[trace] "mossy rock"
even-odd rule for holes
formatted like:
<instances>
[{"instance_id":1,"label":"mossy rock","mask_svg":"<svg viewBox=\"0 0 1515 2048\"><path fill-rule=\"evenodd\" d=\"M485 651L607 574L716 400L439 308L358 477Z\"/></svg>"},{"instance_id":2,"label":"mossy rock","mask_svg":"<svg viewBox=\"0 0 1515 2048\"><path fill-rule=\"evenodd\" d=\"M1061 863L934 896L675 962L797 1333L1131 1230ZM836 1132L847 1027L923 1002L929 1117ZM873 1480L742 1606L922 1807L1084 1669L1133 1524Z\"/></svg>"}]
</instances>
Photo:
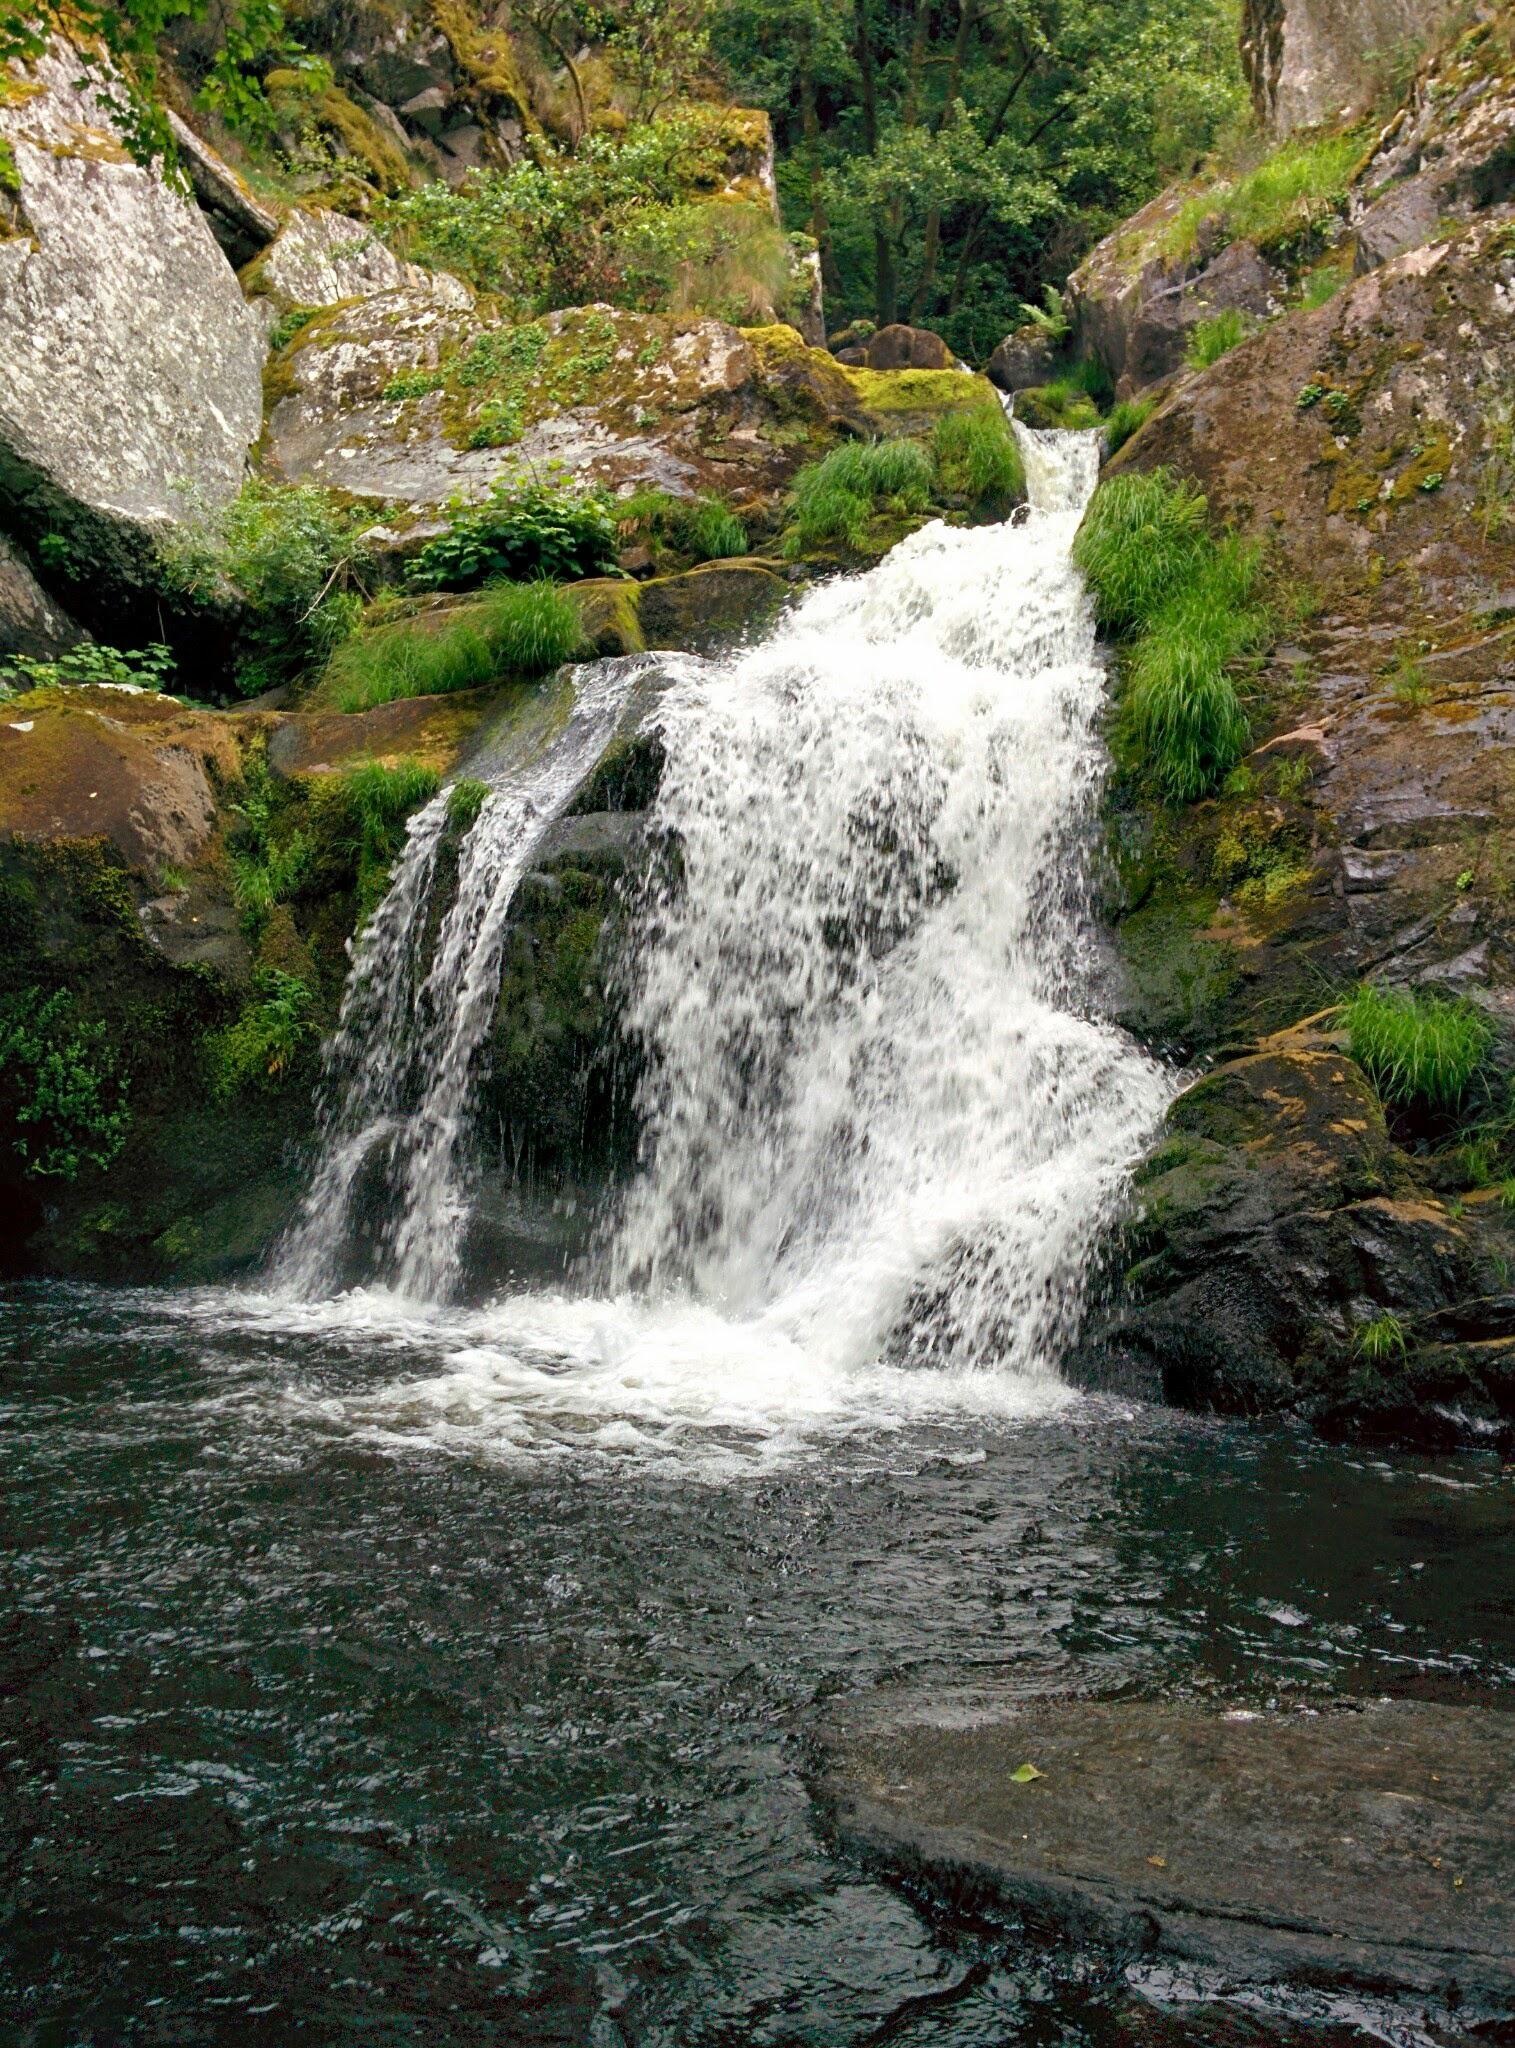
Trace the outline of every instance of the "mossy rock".
<instances>
[{"instance_id":1,"label":"mossy rock","mask_svg":"<svg viewBox=\"0 0 1515 2048\"><path fill-rule=\"evenodd\" d=\"M748 557L705 563L690 570L637 584L615 579L594 579L572 587L589 643L597 654L632 654L658 649L706 653L769 624L788 595L785 578L770 564Z\"/></svg>"}]
</instances>

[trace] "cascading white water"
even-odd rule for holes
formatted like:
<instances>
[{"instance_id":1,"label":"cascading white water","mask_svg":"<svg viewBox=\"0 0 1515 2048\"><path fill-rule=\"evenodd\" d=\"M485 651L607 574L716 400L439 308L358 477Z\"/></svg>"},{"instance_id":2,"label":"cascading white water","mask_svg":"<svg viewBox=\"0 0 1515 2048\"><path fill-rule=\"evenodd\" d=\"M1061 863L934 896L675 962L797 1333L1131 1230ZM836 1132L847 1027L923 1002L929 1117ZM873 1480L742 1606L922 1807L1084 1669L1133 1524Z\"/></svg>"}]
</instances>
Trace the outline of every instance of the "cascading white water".
<instances>
[{"instance_id":1,"label":"cascading white water","mask_svg":"<svg viewBox=\"0 0 1515 2048\"><path fill-rule=\"evenodd\" d=\"M323 1160L270 1297L246 1297L243 1314L349 1329L360 1340L446 1358L432 1377L388 1379L343 1406L382 1437L484 1443L497 1455L570 1445L686 1457L691 1426L707 1461L783 1456L818 1429L878 1428L951 1410L1028 1416L1065 1401L1056 1359L1079 1314L1091 1248L1170 1092L1166 1074L1096 1012L1085 855L1104 763L1098 733L1104 681L1071 542L1098 469L1094 436L1034 434L1017 425L1033 505L1017 523L970 531L929 526L870 572L814 590L762 646L722 660L667 663L656 716L668 754L649 841L667 850L631 905L620 975L626 1018L645 1051L645 1158L576 1294L510 1294L479 1310L446 1309L467 1214L466 1137L474 1062L490 1024L511 894L636 685L623 663L577 672L574 716L528 770L506 766L464 849L458 899L430 945L446 820L441 801L419 814L392 889L359 946L336 1040ZM320 1300L345 1275L359 1185L377 1155L387 1164L388 1218L368 1270L394 1291Z\"/></svg>"},{"instance_id":2,"label":"cascading white water","mask_svg":"<svg viewBox=\"0 0 1515 2048\"><path fill-rule=\"evenodd\" d=\"M1073 534L1097 473L1096 437L1020 433L1034 510L1021 526L960 531L932 525L901 545L872 573L815 591L768 644L725 665L692 667L660 707L667 760L653 825L678 848L677 876L648 889L627 973L629 1021L651 1054L643 1101L649 1158L627 1197L609 1257L616 1286L689 1290L730 1317L753 1318L840 1368L882 1357L1047 1372L1079 1309L1087 1258L1126 1169L1159 1117L1167 1087L1161 1071L1116 1030L1086 1013L1089 933L1082 853L1103 766L1097 724L1103 691L1090 609L1070 557Z\"/></svg>"},{"instance_id":3,"label":"cascading white water","mask_svg":"<svg viewBox=\"0 0 1515 2048\"><path fill-rule=\"evenodd\" d=\"M509 757L478 772L495 783L463 842L455 898L438 930L428 968L426 939L447 825L448 793L444 791L414 817L391 887L358 941L335 1035L327 1049L322 1153L299 1218L275 1262L279 1283L307 1299L329 1291L341 1275L360 1176L383 1147L391 1193L378 1247L380 1271L402 1293L426 1301L445 1300L456 1282L469 1205L465 1142L477 1060L495 1009L511 902L539 844L603 751L642 671L636 662L611 661L580 669L562 707L562 724L524 765Z\"/></svg>"}]
</instances>

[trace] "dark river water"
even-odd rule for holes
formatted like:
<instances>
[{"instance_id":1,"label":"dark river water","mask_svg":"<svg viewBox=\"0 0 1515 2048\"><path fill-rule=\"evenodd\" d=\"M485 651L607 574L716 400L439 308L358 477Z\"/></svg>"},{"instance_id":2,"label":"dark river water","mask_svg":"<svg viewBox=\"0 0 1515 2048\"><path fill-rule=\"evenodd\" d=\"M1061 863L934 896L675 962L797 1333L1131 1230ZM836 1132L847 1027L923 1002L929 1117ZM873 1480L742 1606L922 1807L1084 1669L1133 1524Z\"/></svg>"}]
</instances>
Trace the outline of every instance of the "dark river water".
<instances>
[{"instance_id":1,"label":"dark river water","mask_svg":"<svg viewBox=\"0 0 1515 2048\"><path fill-rule=\"evenodd\" d=\"M1215 1695L1257 1702L1391 1693L1515 1703L1515 1503L1496 1464L1342 1453L1292 1435L1210 1425L1107 1401L932 1402L874 1387L784 1430L778 1408L699 1391L698 1332L688 1333L680 1399L623 1369L617 1412L547 1346L507 1371L497 1329L278 1316L234 1298L27 1288L0 1296L0 2040L42 2048L113 2044L658 2044L1063 2044L1099 2039L1097 1994L1027 1955L981 1959L830 1845L804 1788L805 1718L830 1697L878 1686Z\"/></svg>"}]
</instances>

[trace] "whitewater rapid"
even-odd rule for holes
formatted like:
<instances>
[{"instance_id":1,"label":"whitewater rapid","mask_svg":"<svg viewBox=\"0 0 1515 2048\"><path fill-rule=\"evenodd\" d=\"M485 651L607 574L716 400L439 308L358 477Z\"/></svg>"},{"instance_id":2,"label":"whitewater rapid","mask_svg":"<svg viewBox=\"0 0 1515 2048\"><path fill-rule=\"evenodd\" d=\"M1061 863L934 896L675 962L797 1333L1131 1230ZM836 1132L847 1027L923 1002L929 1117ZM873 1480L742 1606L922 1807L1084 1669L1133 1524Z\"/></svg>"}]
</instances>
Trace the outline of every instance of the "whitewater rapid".
<instances>
[{"instance_id":1,"label":"whitewater rapid","mask_svg":"<svg viewBox=\"0 0 1515 2048\"><path fill-rule=\"evenodd\" d=\"M581 672L574 713L528 774L506 770L464 846L458 894L429 953L421 946L445 828L445 797L419 815L390 893L360 943L332 1059L323 1159L270 1291L241 1298L240 1318L348 1333L377 1347L376 1378L349 1418L381 1435L513 1452L566 1443L682 1452L691 1436L767 1457L837 1429L879 1429L934 1413L1031 1417L1066 1403L1058 1362L1078 1326L1094 1247L1170 1095L1166 1073L1098 1012L1087 856L1105 764L1099 734L1105 680L1071 543L1097 471L1094 437L1022 433L1032 508L1015 523L969 530L929 525L868 573L814 589L761 645L717 661L667 660L654 716L667 756L648 843L670 850L637 884L616 976L623 1017L643 1056L641 1161L576 1288L452 1308L467 1230L472 1079L489 1028L511 898L539 843L622 715L635 674L614 663ZM369 1286L335 1295L361 1169L378 1147L389 1158L393 1197Z\"/></svg>"}]
</instances>

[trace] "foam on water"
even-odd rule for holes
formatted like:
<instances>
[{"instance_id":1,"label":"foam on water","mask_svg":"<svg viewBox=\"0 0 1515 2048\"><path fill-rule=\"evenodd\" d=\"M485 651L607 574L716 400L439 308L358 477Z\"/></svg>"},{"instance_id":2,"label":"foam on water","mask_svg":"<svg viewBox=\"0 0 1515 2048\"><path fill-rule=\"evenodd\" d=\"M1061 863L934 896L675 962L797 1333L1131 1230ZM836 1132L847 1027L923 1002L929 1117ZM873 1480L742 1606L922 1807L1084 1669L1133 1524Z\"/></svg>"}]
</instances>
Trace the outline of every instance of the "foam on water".
<instances>
[{"instance_id":1,"label":"foam on water","mask_svg":"<svg viewBox=\"0 0 1515 2048\"><path fill-rule=\"evenodd\" d=\"M692 1436L764 1459L841 1431L951 1414L1003 1419L1050 1413L1069 1400L1057 1364L1081 1314L1090 1253L1170 1092L1166 1074L1096 1012L1085 856L1104 763L1097 729L1105 685L1071 542L1098 468L1094 437L1018 431L1033 502L1021 523L971 531L928 526L870 572L814 590L762 646L721 661L675 661L657 715L667 754L650 841L670 851L642 883L620 972L626 1019L647 1054L640 1106L646 1153L578 1294L510 1296L481 1311L448 1308L467 1216L466 1125L473 1063L488 1026L509 899L542 833L621 705L608 669L591 673L568 739L528 783L503 781L466 846L461 888L428 967L417 951L441 830L439 805L420 814L391 893L360 948L337 1042L349 1084L276 1295L244 1298L239 1315L371 1335L380 1358L403 1349L408 1368L340 1404L348 1423L395 1438L514 1452L577 1444L685 1456ZM359 1162L379 1142L404 1162L379 1288L328 1299ZM406 1061L421 1104L409 1113L391 1070Z\"/></svg>"}]
</instances>

